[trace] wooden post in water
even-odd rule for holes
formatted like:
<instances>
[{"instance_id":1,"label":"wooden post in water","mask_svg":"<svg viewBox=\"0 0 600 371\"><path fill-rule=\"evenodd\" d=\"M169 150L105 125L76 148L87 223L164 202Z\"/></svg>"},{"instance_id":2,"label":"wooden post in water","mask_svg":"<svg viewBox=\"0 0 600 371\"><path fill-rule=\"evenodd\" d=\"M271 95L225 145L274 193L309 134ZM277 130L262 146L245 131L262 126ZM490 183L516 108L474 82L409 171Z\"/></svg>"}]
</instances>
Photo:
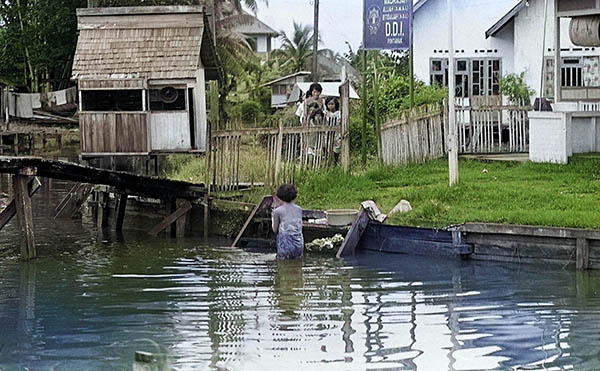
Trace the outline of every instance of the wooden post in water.
<instances>
[{"instance_id":1,"label":"wooden post in water","mask_svg":"<svg viewBox=\"0 0 600 371\"><path fill-rule=\"evenodd\" d=\"M108 210L109 195L106 190L101 190L96 194L98 194L97 215L97 226L98 230L102 230L104 228L108 225L108 216L109 208Z\"/></svg>"},{"instance_id":2,"label":"wooden post in water","mask_svg":"<svg viewBox=\"0 0 600 371\"><path fill-rule=\"evenodd\" d=\"M118 202L116 206L116 218L115 227L116 231L122 231L126 207L128 198L128 194L121 194L119 197Z\"/></svg>"},{"instance_id":3,"label":"wooden post in water","mask_svg":"<svg viewBox=\"0 0 600 371\"><path fill-rule=\"evenodd\" d=\"M20 249L22 259L29 260L36 257L35 240L34 233L33 216L31 200L28 187L29 179L29 175L34 175L27 171L31 169L21 169L18 173L13 176L13 180L14 198L19 227L20 239Z\"/></svg>"},{"instance_id":4,"label":"wooden post in water","mask_svg":"<svg viewBox=\"0 0 600 371\"><path fill-rule=\"evenodd\" d=\"M62 138L62 134L57 131L56 132L56 140L58 149L62 154L63 145Z\"/></svg>"},{"instance_id":5,"label":"wooden post in water","mask_svg":"<svg viewBox=\"0 0 600 371\"><path fill-rule=\"evenodd\" d=\"M185 237L185 232L188 218L187 217L187 212L181 215L175 222L175 228L176 232L175 234L177 238L181 238ZM189 201L184 199L177 199L176 204L177 210L184 209L189 205L191 210L191 206Z\"/></svg>"},{"instance_id":6,"label":"wooden post in water","mask_svg":"<svg viewBox=\"0 0 600 371\"><path fill-rule=\"evenodd\" d=\"M210 205L210 198L208 193L206 193L204 197L204 216L203 221L204 225L204 229L203 233L205 238L208 238L209 232L209 225Z\"/></svg>"}]
</instances>

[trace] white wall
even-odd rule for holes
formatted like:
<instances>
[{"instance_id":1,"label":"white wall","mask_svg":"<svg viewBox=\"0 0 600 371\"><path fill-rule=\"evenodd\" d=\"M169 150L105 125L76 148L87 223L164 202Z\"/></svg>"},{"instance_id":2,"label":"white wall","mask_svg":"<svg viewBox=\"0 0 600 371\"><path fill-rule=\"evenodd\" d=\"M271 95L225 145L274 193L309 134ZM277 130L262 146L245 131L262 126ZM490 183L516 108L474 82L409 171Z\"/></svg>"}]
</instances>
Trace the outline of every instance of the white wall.
<instances>
[{"instance_id":1,"label":"white wall","mask_svg":"<svg viewBox=\"0 0 600 371\"><path fill-rule=\"evenodd\" d=\"M542 42L544 22L544 0L529 0L529 6L524 9L494 37L485 38L485 32L513 7L519 1L513 0L455 0L454 5L454 42L455 50L461 50L454 57L501 57L503 74L525 72L526 83L535 90L538 97L540 88L543 53L547 57L554 57L554 1L548 1L548 18L545 47ZM434 50L446 50L448 44L447 31L447 12L445 0L429 0L415 15L414 27L415 59L415 73L418 79L429 84L429 58L447 58L447 53L434 53ZM561 49L578 48L571 43L568 33L570 19L561 19ZM584 48L577 51L570 50L560 52L563 57L574 56L600 55L600 48ZM475 49L497 49L497 53L474 53Z\"/></svg>"},{"instance_id":2,"label":"white wall","mask_svg":"<svg viewBox=\"0 0 600 371\"><path fill-rule=\"evenodd\" d=\"M269 51L267 47L267 38L271 36L262 35L258 35L260 36L257 36L256 41L257 50L256 51L260 53L264 53Z\"/></svg>"},{"instance_id":3,"label":"white wall","mask_svg":"<svg viewBox=\"0 0 600 371\"><path fill-rule=\"evenodd\" d=\"M572 151L570 147L570 129L568 124L567 113L561 112L537 112L531 111L529 114L529 128L530 138L529 159L533 162L545 162L566 164Z\"/></svg>"},{"instance_id":4,"label":"white wall","mask_svg":"<svg viewBox=\"0 0 600 371\"><path fill-rule=\"evenodd\" d=\"M503 30L499 38L485 38L485 32L515 5L515 0L453 0L454 8L454 49L460 52L455 54L455 58L494 57L501 57L503 73L513 67L513 60L512 29ZM448 26L447 22L448 16L445 0L430 0L415 13L414 20L414 62L416 78L429 84L429 58L447 58L448 38L447 32ZM487 50L496 50L497 52L488 53ZM443 49L443 53L435 52ZM487 51L480 54L479 50Z\"/></svg>"},{"instance_id":5,"label":"white wall","mask_svg":"<svg viewBox=\"0 0 600 371\"><path fill-rule=\"evenodd\" d=\"M536 96L539 96L542 66L542 49L544 18L544 0L529 0L529 7L527 7L514 19L515 41L515 73L526 72L526 83L536 91ZM543 52L545 57L554 57L554 36L555 32L554 21L554 1L548 1L547 31ZM571 43L569 36L569 27L570 19L561 19L561 49L567 49L578 48ZM580 51L561 51L561 56L565 57L572 56L583 56L600 55L600 48L584 48Z\"/></svg>"},{"instance_id":6,"label":"white wall","mask_svg":"<svg viewBox=\"0 0 600 371\"><path fill-rule=\"evenodd\" d=\"M572 149L573 153L586 153L595 152L598 150L597 143L597 122L595 117L573 117L571 125L572 127Z\"/></svg>"}]
</instances>

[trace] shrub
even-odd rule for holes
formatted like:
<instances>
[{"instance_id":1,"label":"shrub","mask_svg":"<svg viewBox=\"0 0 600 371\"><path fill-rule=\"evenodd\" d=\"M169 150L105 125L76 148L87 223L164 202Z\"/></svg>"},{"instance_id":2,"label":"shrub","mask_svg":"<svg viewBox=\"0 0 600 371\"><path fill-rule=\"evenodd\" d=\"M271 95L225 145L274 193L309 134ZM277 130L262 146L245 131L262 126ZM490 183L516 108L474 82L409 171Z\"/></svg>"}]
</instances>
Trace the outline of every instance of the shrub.
<instances>
[{"instance_id":1,"label":"shrub","mask_svg":"<svg viewBox=\"0 0 600 371\"><path fill-rule=\"evenodd\" d=\"M257 102L251 100L243 102L240 106L241 119L244 123L248 124L256 122L259 118L261 114L261 105Z\"/></svg>"},{"instance_id":2,"label":"shrub","mask_svg":"<svg viewBox=\"0 0 600 371\"><path fill-rule=\"evenodd\" d=\"M529 104L532 96L535 94L535 91L526 84L524 80L525 72L521 72L520 74L510 74L503 77L500 81L500 87L502 95L507 96L513 104Z\"/></svg>"}]
</instances>

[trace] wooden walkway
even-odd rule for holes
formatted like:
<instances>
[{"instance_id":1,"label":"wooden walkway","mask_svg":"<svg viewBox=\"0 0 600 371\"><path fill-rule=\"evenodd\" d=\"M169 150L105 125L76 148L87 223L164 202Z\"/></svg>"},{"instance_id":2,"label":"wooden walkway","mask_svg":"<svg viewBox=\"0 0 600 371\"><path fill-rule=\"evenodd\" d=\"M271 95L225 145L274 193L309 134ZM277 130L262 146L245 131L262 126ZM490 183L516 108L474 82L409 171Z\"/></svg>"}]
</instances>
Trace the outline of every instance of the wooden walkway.
<instances>
[{"instance_id":1,"label":"wooden walkway","mask_svg":"<svg viewBox=\"0 0 600 371\"><path fill-rule=\"evenodd\" d=\"M23 259L31 259L36 257L31 197L40 187L39 177L71 181L77 183L57 207L57 216L64 214L73 215L79 211L96 186L105 186L96 193L96 208L97 225L99 229L108 227L109 203L109 192L113 193L116 199L114 214L116 218L115 226L118 231L122 229L128 197L132 195L164 200L168 210L166 217L148 232L153 236L170 227L173 235L184 237L187 214L191 209L191 201L203 198L205 206L205 233L208 225L208 210L207 189L204 185L139 175L90 167L68 162L31 157L12 157L0 156L0 173L12 174L14 199L0 214L0 231L16 214L19 225L21 255ZM70 213L64 212L68 205Z\"/></svg>"},{"instance_id":2,"label":"wooden walkway","mask_svg":"<svg viewBox=\"0 0 600 371\"><path fill-rule=\"evenodd\" d=\"M126 194L157 198L169 197L173 198L194 199L203 197L206 193L206 188L203 184L199 184L138 175L122 172L100 169L63 161L50 160L34 157L14 157L0 156L0 173L7 173L18 174L24 169L30 169L29 174L37 176L90 184L111 186Z\"/></svg>"}]
</instances>

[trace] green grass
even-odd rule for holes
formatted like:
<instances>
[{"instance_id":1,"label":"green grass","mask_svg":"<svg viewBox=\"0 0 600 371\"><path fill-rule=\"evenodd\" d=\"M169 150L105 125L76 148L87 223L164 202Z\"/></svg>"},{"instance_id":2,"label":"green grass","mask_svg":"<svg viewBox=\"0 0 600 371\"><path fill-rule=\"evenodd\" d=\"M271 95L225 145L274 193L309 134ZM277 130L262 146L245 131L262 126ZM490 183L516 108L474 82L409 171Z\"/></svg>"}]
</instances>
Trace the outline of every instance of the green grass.
<instances>
[{"instance_id":1,"label":"green grass","mask_svg":"<svg viewBox=\"0 0 600 371\"><path fill-rule=\"evenodd\" d=\"M452 188L448 187L448 166L444 159L425 164L396 167L381 167L367 170L359 174L347 175L336 168L326 173L306 175L298 183L299 197L298 202L302 207L321 209L345 207L355 208L362 200L373 199L384 212L389 212L402 198L410 201L414 211L401 215L393 215L390 219L391 224L438 227L467 222L483 222L589 228L600 228L600 156L582 156L573 158L569 165L520 163L484 162L472 160L460 160L460 184Z\"/></svg>"},{"instance_id":2,"label":"green grass","mask_svg":"<svg viewBox=\"0 0 600 371\"><path fill-rule=\"evenodd\" d=\"M600 229L600 155L574 156L568 165L492 162L460 159L460 184L452 188L448 186L448 166L446 160L438 160L424 164L394 167L390 166L380 167L376 166L346 174L338 168L320 172L302 173L297 180L299 196L297 203L307 209L358 208L361 201L374 200L383 212L387 213L402 199L409 200L414 210L407 214L391 216L388 223L402 225L433 227L440 227L467 222L481 222L586 228ZM244 201L257 202L261 196L274 190L258 190L246 193Z\"/></svg>"}]
</instances>

